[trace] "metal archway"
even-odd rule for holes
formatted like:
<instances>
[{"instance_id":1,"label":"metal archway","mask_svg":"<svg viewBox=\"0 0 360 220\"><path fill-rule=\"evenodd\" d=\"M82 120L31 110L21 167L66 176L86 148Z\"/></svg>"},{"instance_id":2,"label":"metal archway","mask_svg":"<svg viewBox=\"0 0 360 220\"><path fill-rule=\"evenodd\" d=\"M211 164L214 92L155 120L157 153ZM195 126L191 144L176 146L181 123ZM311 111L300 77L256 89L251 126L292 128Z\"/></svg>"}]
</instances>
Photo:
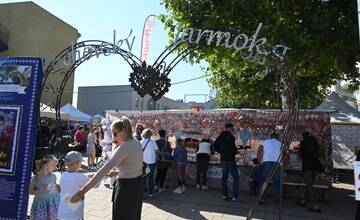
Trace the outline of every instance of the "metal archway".
<instances>
[{"instance_id":1,"label":"metal archway","mask_svg":"<svg viewBox=\"0 0 360 220\"><path fill-rule=\"evenodd\" d=\"M162 52L152 65L148 65L146 62L142 62L138 57L114 44L105 41L95 40L90 40L77 43L68 47L58 54L45 70L42 88L42 92L52 92L56 97L56 103L45 103L56 110L57 127L61 128L60 106L63 92L67 82L78 66L95 56L117 54L121 56L129 65L132 69L129 79L130 84L139 95L143 97L148 94L155 100L160 99L168 90L171 85L171 81L168 77L175 66L195 50L205 44L189 44L179 39ZM287 151L293 138L298 119L299 107L298 89L295 80L295 74L292 68L286 61L286 57L280 56L275 50L269 50L272 52L262 55L262 56L272 62L275 72L281 77L284 88L284 94L287 99L287 122L282 142L282 152ZM262 188L256 200L249 210L248 219L251 219L254 210L273 175L278 167L274 167L265 182L265 187ZM61 83L59 87L55 87L47 82L48 77L52 74L59 74L62 78ZM242 58L254 61L257 59L250 51L248 54L241 54ZM170 58L170 54L179 51L174 58ZM279 165L283 159L282 154L278 159ZM229 31L234 38L237 33ZM267 44L262 46L266 48L272 48ZM281 205L279 211L281 214Z\"/></svg>"}]
</instances>

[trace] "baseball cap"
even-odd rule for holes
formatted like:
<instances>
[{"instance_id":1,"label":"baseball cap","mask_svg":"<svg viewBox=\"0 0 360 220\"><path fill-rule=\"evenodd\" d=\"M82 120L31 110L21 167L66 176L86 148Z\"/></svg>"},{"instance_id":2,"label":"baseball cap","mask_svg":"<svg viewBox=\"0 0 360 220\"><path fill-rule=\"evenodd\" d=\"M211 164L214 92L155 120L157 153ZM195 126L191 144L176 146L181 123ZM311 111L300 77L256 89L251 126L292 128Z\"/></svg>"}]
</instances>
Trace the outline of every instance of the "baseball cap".
<instances>
[{"instance_id":1,"label":"baseball cap","mask_svg":"<svg viewBox=\"0 0 360 220\"><path fill-rule=\"evenodd\" d=\"M82 154L79 152L75 151L71 151L67 153L65 157L65 162L68 163L74 163L80 160L81 162L82 160Z\"/></svg>"}]
</instances>

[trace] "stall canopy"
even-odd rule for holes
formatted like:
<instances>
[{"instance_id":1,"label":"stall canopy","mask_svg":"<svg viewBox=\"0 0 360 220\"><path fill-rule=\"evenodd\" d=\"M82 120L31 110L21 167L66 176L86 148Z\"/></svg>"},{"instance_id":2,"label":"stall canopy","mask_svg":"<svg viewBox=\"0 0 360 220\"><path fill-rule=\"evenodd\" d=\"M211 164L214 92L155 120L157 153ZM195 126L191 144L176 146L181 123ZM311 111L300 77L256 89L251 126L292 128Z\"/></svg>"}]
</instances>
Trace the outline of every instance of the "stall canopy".
<instances>
[{"instance_id":1,"label":"stall canopy","mask_svg":"<svg viewBox=\"0 0 360 220\"><path fill-rule=\"evenodd\" d=\"M95 122L101 122L104 117L102 115L98 114L92 116L92 121Z\"/></svg>"},{"instance_id":2,"label":"stall canopy","mask_svg":"<svg viewBox=\"0 0 360 220\"><path fill-rule=\"evenodd\" d=\"M82 112L74 107L69 103L60 108L60 112L63 112L68 114L69 116L69 120L72 121L89 122L90 122L92 117L91 116L87 114Z\"/></svg>"},{"instance_id":3,"label":"stall canopy","mask_svg":"<svg viewBox=\"0 0 360 220\"><path fill-rule=\"evenodd\" d=\"M331 117L331 133L332 153L332 157L333 167L336 169L353 169L353 165L355 158L355 149L360 147L360 112L355 109L348 104L337 93L333 92L317 109L322 110L335 110Z\"/></svg>"},{"instance_id":4,"label":"stall canopy","mask_svg":"<svg viewBox=\"0 0 360 220\"><path fill-rule=\"evenodd\" d=\"M324 102L315 109L318 110L335 110L334 114L332 114L331 119L331 123L359 123L360 126L360 112L348 104L347 104L345 100L338 95L337 93L333 92L332 92Z\"/></svg>"},{"instance_id":5,"label":"stall canopy","mask_svg":"<svg viewBox=\"0 0 360 220\"><path fill-rule=\"evenodd\" d=\"M44 104L41 104L40 111L40 117L55 119L56 119L56 110ZM69 120L69 116L68 114L64 112L60 112L61 119L65 120Z\"/></svg>"}]
</instances>

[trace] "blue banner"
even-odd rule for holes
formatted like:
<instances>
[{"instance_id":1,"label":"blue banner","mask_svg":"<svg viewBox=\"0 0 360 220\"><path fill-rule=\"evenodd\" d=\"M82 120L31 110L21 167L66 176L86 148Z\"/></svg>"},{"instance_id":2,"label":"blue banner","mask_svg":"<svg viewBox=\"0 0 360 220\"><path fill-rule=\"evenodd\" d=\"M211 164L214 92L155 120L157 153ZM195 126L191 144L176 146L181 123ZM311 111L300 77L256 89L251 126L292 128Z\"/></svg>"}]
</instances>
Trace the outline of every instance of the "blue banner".
<instances>
[{"instance_id":1,"label":"blue banner","mask_svg":"<svg viewBox=\"0 0 360 220\"><path fill-rule=\"evenodd\" d=\"M0 219L26 219L29 194L29 187L35 147L37 118L39 109L39 102L41 93L42 75L43 75L41 58L19 57L0 57L0 188Z\"/></svg>"}]
</instances>

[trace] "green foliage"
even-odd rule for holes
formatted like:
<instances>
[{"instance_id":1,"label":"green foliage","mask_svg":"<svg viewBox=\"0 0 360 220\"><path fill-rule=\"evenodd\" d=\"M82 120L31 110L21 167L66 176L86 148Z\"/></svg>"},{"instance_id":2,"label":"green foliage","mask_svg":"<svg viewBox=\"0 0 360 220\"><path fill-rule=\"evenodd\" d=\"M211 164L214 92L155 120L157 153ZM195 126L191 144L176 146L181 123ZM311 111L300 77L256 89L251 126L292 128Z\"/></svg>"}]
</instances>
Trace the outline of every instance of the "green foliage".
<instances>
[{"instance_id":1,"label":"green foliage","mask_svg":"<svg viewBox=\"0 0 360 220\"><path fill-rule=\"evenodd\" d=\"M255 30L258 23L263 22L263 27L260 33L260 37L266 37L270 45L282 44L292 48L287 54L286 61L292 68L299 86L301 108L311 108L317 106L327 94L330 86L335 84L337 79L346 79L352 83L351 89L357 89L360 84L359 74L355 64L359 57L357 17L357 6L354 0L309 0L301 1L295 0L279 1L271 0L265 1L253 0L165 0L161 3L165 6L168 14L158 16L167 28L172 41L175 37L174 33L177 29L189 27L202 29L229 30L239 30L246 33L250 36ZM283 88L280 78L276 72L268 70L274 69L273 63L267 63L262 66L242 60L239 56L234 56L233 50L220 47L208 46L203 46L188 57L188 62L198 62L203 59L210 64L206 74L212 74L208 80L211 86L215 88L220 94L218 100L220 107L237 107L276 108L281 106L281 96Z\"/></svg>"}]
</instances>

